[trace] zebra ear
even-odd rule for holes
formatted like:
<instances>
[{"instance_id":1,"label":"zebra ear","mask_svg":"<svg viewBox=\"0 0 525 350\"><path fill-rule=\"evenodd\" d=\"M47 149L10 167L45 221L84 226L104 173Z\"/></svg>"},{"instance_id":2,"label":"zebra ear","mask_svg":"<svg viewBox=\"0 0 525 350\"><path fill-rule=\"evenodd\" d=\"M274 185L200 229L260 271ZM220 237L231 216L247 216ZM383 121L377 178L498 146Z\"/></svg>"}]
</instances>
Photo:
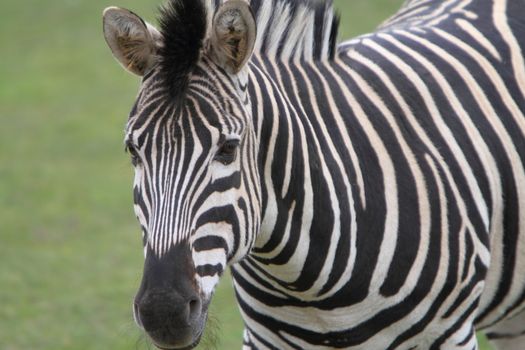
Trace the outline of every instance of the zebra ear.
<instances>
[{"instance_id":1,"label":"zebra ear","mask_svg":"<svg viewBox=\"0 0 525 350\"><path fill-rule=\"evenodd\" d=\"M125 69L137 75L142 76L154 65L157 60L157 53L160 46L162 36L158 30L148 23L144 22L139 16L128 10L115 7L107 7L103 13L103 27L105 39L114 56Z\"/></svg>"},{"instance_id":2,"label":"zebra ear","mask_svg":"<svg viewBox=\"0 0 525 350\"><path fill-rule=\"evenodd\" d=\"M211 34L211 55L215 62L230 73L236 74L243 68L250 58L252 54L256 37L256 24L254 16L250 7L245 1L239 0L229 0L221 5L214 16Z\"/></svg>"}]
</instances>

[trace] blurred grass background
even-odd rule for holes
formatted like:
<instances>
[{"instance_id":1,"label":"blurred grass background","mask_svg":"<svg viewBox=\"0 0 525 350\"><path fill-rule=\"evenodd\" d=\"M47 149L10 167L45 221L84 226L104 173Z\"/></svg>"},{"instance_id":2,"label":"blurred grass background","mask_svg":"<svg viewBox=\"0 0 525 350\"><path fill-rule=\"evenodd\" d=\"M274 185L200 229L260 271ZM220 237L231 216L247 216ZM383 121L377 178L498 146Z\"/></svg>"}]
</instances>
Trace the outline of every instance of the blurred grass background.
<instances>
[{"instance_id":1,"label":"blurred grass background","mask_svg":"<svg viewBox=\"0 0 525 350\"><path fill-rule=\"evenodd\" d=\"M142 251L139 227L133 215L131 194L132 170L122 144L124 124L138 87L138 79L122 70L112 58L102 36L101 13L106 6L115 5L130 8L151 22L155 22L155 11L161 0L27 0L0 2L0 122L0 350L43 349L146 349L151 347L133 324L131 313L131 300L140 281L142 265ZM399 7L401 0L335 0L343 18L340 40L370 31ZM217 349L240 349L242 325L231 289L231 282L227 276L221 283L212 306L213 317L219 326Z\"/></svg>"}]
</instances>

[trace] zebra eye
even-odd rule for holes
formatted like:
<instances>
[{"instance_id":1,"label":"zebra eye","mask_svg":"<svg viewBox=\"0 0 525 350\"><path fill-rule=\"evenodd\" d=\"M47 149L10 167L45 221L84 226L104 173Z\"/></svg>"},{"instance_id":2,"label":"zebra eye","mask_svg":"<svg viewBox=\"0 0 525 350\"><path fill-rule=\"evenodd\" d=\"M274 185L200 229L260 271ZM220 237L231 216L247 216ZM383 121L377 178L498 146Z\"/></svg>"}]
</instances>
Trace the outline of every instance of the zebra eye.
<instances>
[{"instance_id":1,"label":"zebra eye","mask_svg":"<svg viewBox=\"0 0 525 350\"><path fill-rule=\"evenodd\" d=\"M216 153L215 160L216 160L226 165L230 164L231 163L235 160L238 146L239 146L239 140L226 140L221 146L217 154Z\"/></svg>"},{"instance_id":2,"label":"zebra eye","mask_svg":"<svg viewBox=\"0 0 525 350\"><path fill-rule=\"evenodd\" d=\"M125 148L126 152L130 154L132 164L134 165L132 166L136 166L139 164L140 160L140 158L136 149L132 144L128 143L127 143Z\"/></svg>"}]
</instances>

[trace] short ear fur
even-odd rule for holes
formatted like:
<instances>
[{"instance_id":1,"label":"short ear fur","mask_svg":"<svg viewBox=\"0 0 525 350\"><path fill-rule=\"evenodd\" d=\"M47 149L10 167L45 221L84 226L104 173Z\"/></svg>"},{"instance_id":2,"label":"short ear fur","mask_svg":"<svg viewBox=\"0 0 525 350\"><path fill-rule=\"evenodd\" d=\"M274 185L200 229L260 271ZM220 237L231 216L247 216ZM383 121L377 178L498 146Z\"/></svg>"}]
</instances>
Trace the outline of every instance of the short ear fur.
<instances>
[{"instance_id":1,"label":"short ear fur","mask_svg":"<svg viewBox=\"0 0 525 350\"><path fill-rule=\"evenodd\" d=\"M245 65L251 57L254 47L256 36L256 24L254 16L249 5L245 2L241 0L229 0L220 6L214 17L211 35L211 53L215 62L230 73L235 74L239 72Z\"/></svg>"},{"instance_id":2,"label":"short ear fur","mask_svg":"<svg viewBox=\"0 0 525 350\"><path fill-rule=\"evenodd\" d=\"M151 25L143 21L139 16L128 10L115 7L109 7L104 10L103 15L103 28L106 41L114 56L125 69L137 75L142 76L157 62L157 52L161 44L161 33Z\"/></svg>"}]
</instances>

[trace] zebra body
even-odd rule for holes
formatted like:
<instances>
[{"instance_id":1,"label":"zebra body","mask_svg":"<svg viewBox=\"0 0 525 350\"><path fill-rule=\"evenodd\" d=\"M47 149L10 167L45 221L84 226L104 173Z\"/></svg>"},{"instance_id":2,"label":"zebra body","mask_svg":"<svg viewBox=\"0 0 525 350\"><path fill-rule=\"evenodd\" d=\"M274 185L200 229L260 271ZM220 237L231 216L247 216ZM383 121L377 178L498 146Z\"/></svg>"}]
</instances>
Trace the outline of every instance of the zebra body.
<instances>
[{"instance_id":1,"label":"zebra body","mask_svg":"<svg viewBox=\"0 0 525 350\"><path fill-rule=\"evenodd\" d=\"M250 16L240 1L230 0L211 18L217 4L209 4L206 34L197 61L185 75L165 63L170 54L181 54L167 40L171 23L165 12L161 34L148 26L150 42L159 42L161 60L147 71L122 55L144 78L139 97L128 122L126 141L139 161L135 181L136 211L143 228L146 255L145 276L135 307L139 319L155 276L165 263L186 257L201 296L195 298L205 309L224 266L231 265L235 290L245 324L245 348L447 349L477 349L475 329L488 329L494 339L505 338L507 349L520 348L525 304L525 105L525 5L518 0L410 1L375 32L333 47L337 21L329 4L318 5L280 0L251 2L257 33L251 27ZM223 56L223 45L242 43ZM178 74L177 83L167 84L167 74ZM501 326L513 323L512 334L502 333ZM221 37L241 33L246 34L221 43ZM249 51L253 40L253 57L241 55ZM181 89L181 74L188 77ZM184 271L167 274L179 278ZM183 103L173 104L173 95Z\"/></svg>"}]
</instances>

